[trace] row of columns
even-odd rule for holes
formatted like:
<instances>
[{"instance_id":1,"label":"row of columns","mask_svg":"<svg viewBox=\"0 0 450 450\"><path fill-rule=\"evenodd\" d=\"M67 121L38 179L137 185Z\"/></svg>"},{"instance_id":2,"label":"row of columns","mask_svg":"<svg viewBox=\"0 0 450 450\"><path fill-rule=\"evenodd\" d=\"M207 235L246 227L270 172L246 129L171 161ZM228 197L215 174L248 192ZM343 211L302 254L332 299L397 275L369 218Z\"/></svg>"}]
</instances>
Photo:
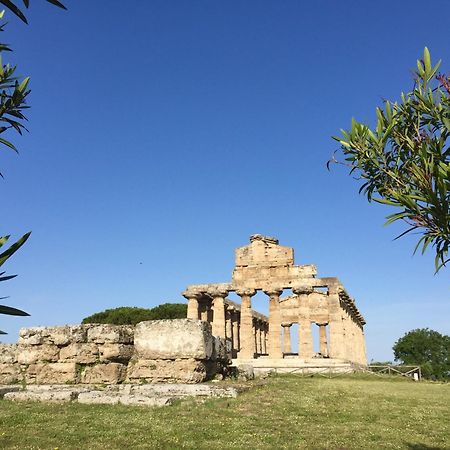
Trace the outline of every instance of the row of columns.
<instances>
[{"instance_id":1,"label":"row of columns","mask_svg":"<svg viewBox=\"0 0 450 450\"><path fill-rule=\"evenodd\" d=\"M311 328L311 324L305 321L302 326L306 328L301 335L299 334L299 356L303 358L308 358L313 356L313 349L312 340L305 342L300 348L300 341L307 339L312 338ZM317 323L319 330L319 353L324 357L328 357L328 346L326 330L327 323ZM292 323L282 323L283 331L283 354L292 354L291 339L291 329Z\"/></svg>"},{"instance_id":2,"label":"row of columns","mask_svg":"<svg viewBox=\"0 0 450 450\"><path fill-rule=\"evenodd\" d=\"M239 351L239 357L254 358L257 355L267 354L269 327L265 320L255 317L251 307L251 297L257 291L240 291L241 301L241 311L227 305L225 300L229 290L221 289L208 289L207 295L212 298L211 302L202 302L201 300L205 293L189 291L184 292L183 295L187 298L188 302L187 318L204 320L212 323L212 331L213 335L226 339L230 342L234 353L233 357L237 357L237 351Z\"/></svg>"},{"instance_id":3,"label":"row of columns","mask_svg":"<svg viewBox=\"0 0 450 450\"><path fill-rule=\"evenodd\" d=\"M208 294L212 299L213 319L208 308L199 311L199 298L200 294L188 291L183 294L188 300L188 318L192 318L212 321L212 330L214 335L232 340L233 348L239 350L238 357L242 359L252 359L257 354L267 354L274 359L283 358L283 353L290 353L291 347L290 324L283 324L281 320L280 297L282 289L263 290L269 298L269 320L268 327L262 320L260 324L255 320L252 309L251 299L256 293L256 289L236 289L236 294L240 296L241 300L240 320L236 319L234 325L231 317L227 323L225 299L228 293L227 289L217 288L208 290ZM330 290L328 294L329 330L329 343L327 342L326 323L318 323L319 331L320 353L324 356L349 360L363 364L366 363L364 336L362 326L356 321L351 313L341 301L338 290ZM300 300L298 311L298 339L299 357L304 358L310 358L314 356L311 326L310 308L306 300L308 295L314 292L313 288L309 286L298 286L292 288L293 293L299 296ZM282 335L282 326L285 332Z\"/></svg>"}]
</instances>

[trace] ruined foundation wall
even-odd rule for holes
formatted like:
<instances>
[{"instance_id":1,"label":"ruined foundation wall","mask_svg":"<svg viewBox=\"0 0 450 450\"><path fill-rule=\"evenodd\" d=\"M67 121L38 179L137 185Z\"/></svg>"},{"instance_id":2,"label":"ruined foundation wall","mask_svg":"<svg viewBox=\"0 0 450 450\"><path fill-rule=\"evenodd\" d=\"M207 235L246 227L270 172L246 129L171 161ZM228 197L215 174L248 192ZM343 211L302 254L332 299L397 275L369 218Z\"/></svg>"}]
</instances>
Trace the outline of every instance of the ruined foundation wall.
<instances>
[{"instance_id":1,"label":"ruined foundation wall","mask_svg":"<svg viewBox=\"0 0 450 450\"><path fill-rule=\"evenodd\" d=\"M142 322L136 327L104 324L92 324L56 327L45 327L25 328L20 331L18 344L0 344L0 384L116 384L128 381L136 382L179 381L195 383L203 381L215 375L226 362L226 353L217 354L221 341L212 336L210 324L185 319ZM196 328L202 332L196 342L191 339L192 331ZM166 345L171 341L179 344L177 349ZM201 347L210 346L212 351L202 352ZM159 330L155 333L142 333L146 329ZM152 348L154 353L144 352L144 348ZM140 350L136 351L135 342Z\"/></svg>"}]
</instances>

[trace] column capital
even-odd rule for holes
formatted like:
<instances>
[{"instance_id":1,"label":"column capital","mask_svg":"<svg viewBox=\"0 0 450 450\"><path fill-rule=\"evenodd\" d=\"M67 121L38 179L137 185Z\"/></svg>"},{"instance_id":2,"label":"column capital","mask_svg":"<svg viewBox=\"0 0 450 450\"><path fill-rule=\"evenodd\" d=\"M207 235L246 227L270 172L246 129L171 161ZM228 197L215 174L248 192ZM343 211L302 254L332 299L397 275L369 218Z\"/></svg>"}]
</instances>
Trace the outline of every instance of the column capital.
<instances>
[{"instance_id":1,"label":"column capital","mask_svg":"<svg viewBox=\"0 0 450 450\"><path fill-rule=\"evenodd\" d=\"M183 292L182 291L182 296L186 298L187 299L191 299L191 298L195 299L199 299L199 298L201 295L201 293L196 291L187 290Z\"/></svg>"},{"instance_id":2,"label":"column capital","mask_svg":"<svg viewBox=\"0 0 450 450\"><path fill-rule=\"evenodd\" d=\"M214 298L219 297L224 298L227 296L229 291L227 289L219 287L213 287L208 289L208 294L212 296Z\"/></svg>"},{"instance_id":3,"label":"column capital","mask_svg":"<svg viewBox=\"0 0 450 450\"><path fill-rule=\"evenodd\" d=\"M306 295L310 294L314 292L314 290L312 286L304 285L299 285L294 285L292 288L292 292L297 295L299 295L306 294Z\"/></svg>"},{"instance_id":4,"label":"column capital","mask_svg":"<svg viewBox=\"0 0 450 450\"><path fill-rule=\"evenodd\" d=\"M284 289L278 288L269 288L271 289L264 290L264 293L270 297L278 297L282 294L283 290Z\"/></svg>"},{"instance_id":5,"label":"column capital","mask_svg":"<svg viewBox=\"0 0 450 450\"><path fill-rule=\"evenodd\" d=\"M281 325L283 327L287 327L285 328L290 327L292 326L292 323L290 322L282 322Z\"/></svg>"},{"instance_id":6,"label":"column capital","mask_svg":"<svg viewBox=\"0 0 450 450\"><path fill-rule=\"evenodd\" d=\"M248 288L246 289L236 289L235 291L238 296L242 297L246 296L247 297L251 297L255 295L257 290Z\"/></svg>"}]
</instances>

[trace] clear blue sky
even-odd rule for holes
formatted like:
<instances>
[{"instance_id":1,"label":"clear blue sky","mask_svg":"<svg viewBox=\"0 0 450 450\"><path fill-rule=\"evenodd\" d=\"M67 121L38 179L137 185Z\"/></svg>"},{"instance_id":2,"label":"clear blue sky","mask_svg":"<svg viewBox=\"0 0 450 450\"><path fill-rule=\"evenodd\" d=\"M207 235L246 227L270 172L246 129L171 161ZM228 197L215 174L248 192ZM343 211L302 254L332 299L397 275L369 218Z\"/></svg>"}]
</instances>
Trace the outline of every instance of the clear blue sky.
<instances>
[{"instance_id":1,"label":"clear blue sky","mask_svg":"<svg viewBox=\"0 0 450 450\"><path fill-rule=\"evenodd\" d=\"M0 317L0 328L10 332L5 341L16 341L19 327L76 323L93 312L124 305L151 307L165 301L184 301L180 294L187 284L230 280L235 247L247 244L250 233L278 236L281 244L295 247L297 264L317 263L320 276L338 276L355 298L368 323L366 330L369 358L390 359L393 342L412 328L429 327L450 335L450 268L434 276L433 254L412 257L415 237L393 241L401 226L382 227L388 208L369 204L357 193L358 185L340 166L328 172L324 165L338 145L330 138L349 125L352 116L371 123L375 108L384 97L393 99L412 86L411 71L426 44L435 59L444 59L443 70L450 72L449 18L450 2L443 0L425 4L418 1L308 1L202 1L102 2L65 0L70 11L62 11L42 1L33 0L27 27L8 13L9 24L2 36L16 51L3 57L18 64L18 73L31 76L29 134L14 139L21 151L19 157L6 149L0 155L3 214L1 234L33 232L31 239L4 267L19 277L2 285L2 294L12 296L5 302L29 311L31 318ZM255 307L265 312L264 300L258 297Z\"/></svg>"}]
</instances>

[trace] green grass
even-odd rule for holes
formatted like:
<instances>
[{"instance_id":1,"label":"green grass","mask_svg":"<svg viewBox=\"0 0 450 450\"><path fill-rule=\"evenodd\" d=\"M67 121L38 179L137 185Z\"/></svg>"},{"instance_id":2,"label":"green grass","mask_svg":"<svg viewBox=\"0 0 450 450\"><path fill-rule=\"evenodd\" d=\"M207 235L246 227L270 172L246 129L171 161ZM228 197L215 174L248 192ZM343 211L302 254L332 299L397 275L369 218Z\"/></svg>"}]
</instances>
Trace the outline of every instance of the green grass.
<instances>
[{"instance_id":1,"label":"green grass","mask_svg":"<svg viewBox=\"0 0 450 450\"><path fill-rule=\"evenodd\" d=\"M363 449L450 449L450 384L418 383L360 376L330 379L320 378L301 378L294 376L278 376L242 394L236 399L219 399L202 402L186 400L169 407L156 409L141 407L72 404L52 405L0 401L0 448L11 449L179 449Z\"/></svg>"}]
</instances>

